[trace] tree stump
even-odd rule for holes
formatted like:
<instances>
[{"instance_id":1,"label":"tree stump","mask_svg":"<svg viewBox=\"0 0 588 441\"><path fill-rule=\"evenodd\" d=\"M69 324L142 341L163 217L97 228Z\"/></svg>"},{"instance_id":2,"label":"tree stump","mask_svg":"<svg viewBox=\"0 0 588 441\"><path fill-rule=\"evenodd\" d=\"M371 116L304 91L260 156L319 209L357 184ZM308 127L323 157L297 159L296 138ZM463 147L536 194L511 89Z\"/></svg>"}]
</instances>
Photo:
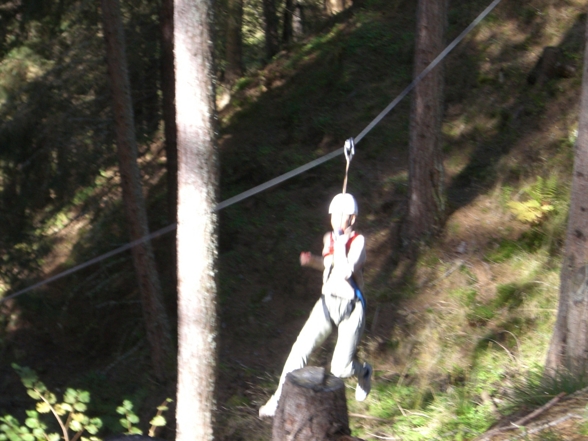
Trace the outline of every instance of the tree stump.
<instances>
[{"instance_id":1,"label":"tree stump","mask_svg":"<svg viewBox=\"0 0 588 441\"><path fill-rule=\"evenodd\" d=\"M324 368L314 367L307 367L293 371L287 375L273 422L272 441L339 441L343 439L354 439L349 437L350 433L347 405L346 406L345 385L341 379L325 373Z\"/></svg>"}]
</instances>

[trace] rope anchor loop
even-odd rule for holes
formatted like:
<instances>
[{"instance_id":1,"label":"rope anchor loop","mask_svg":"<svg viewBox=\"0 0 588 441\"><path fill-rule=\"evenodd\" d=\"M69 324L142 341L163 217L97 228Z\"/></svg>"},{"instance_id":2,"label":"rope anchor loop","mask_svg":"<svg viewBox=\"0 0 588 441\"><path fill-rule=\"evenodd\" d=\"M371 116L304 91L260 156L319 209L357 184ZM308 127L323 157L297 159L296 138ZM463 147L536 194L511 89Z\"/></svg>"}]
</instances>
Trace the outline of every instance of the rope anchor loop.
<instances>
[{"instance_id":1,"label":"rope anchor loop","mask_svg":"<svg viewBox=\"0 0 588 441\"><path fill-rule=\"evenodd\" d=\"M355 153L355 147L354 138L352 137L345 141L344 149L344 153L347 161L349 163Z\"/></svg>"},{"instance_id":2,"label":"rope anchor loop","mask_svg":"<svg viewBox=\"0 0 588 441\"><path fill-rule=\"evenodd\" d=\"M355 153L355 147L354 138L352 137L345 141L344 148L343 148L346 160L346 167L342 193L346 193L347 184L348 178L348 174L350 163Z\"/></svg>"}]
</instances>

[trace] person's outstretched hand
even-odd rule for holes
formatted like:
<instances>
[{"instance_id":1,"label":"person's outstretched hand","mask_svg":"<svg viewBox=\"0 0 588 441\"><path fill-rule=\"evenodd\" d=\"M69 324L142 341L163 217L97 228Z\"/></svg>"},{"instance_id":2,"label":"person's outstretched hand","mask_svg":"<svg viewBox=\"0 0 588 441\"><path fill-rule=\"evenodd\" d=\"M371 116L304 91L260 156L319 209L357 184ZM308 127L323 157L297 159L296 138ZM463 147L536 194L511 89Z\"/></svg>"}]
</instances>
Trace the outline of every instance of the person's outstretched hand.
<instances>
[{"instance_id":1,"label":"person's outstretched hand","mask_svg":"<svg viewBox=\"0 0 588 441\"><path fill-rule=\"evenodd\" d=\"M308 266L311 260L311 252L301 252L300 257L300 262L301 266Z\"/></svg>"}]
</instances>

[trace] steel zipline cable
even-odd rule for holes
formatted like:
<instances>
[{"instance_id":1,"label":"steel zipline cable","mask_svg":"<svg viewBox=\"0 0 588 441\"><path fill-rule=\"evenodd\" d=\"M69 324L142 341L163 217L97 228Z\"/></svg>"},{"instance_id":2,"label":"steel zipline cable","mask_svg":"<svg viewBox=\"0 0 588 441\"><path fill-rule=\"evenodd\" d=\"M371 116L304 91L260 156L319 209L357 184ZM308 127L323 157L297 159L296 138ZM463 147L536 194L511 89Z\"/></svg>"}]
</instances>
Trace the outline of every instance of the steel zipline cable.
<instances>
[{"instance_id":1,"label":"steel zipline cable","mask_svg":"<svg viewBox=\"0 0 588 441\"><path fill-rule=\"evenodd\" d=\"M418 83L440 63L471 31L475 27L502 1L495 0L438 55L410 84L353 139L356 146L404 97L415 88ZM322 164L344 153L346 148L342 147L338 149L277 177L221 202L215 206L214 211L219 211L279 184ZM82 269L123 252L146 241L153 239L176 229L178 224L171 224L148 235L117 248L56 275L13 293L0 299L0 303L19 296L39 287L76 272Z\"/></svg>"}]
</instances>

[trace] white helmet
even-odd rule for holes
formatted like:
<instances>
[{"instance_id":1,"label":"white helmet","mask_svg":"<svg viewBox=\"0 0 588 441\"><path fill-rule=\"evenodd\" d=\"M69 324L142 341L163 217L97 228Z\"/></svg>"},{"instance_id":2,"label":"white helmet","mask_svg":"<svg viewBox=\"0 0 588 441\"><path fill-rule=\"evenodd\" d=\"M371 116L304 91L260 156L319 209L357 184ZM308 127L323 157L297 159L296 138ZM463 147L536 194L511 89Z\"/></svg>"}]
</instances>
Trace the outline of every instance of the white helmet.
<instances>
[{"instance_id":1,"label":"white helmet","mask_svg":"<svg viewBox=\"0 0 588 441\"><path fill-rule=\"evenodd\" d=\"M358 214L358 207L356 201L352 195L348 193L342 193L336 195L333 199L329 207L329 214L333 214L356 215Z\"/></svg>"}]
</instances>

